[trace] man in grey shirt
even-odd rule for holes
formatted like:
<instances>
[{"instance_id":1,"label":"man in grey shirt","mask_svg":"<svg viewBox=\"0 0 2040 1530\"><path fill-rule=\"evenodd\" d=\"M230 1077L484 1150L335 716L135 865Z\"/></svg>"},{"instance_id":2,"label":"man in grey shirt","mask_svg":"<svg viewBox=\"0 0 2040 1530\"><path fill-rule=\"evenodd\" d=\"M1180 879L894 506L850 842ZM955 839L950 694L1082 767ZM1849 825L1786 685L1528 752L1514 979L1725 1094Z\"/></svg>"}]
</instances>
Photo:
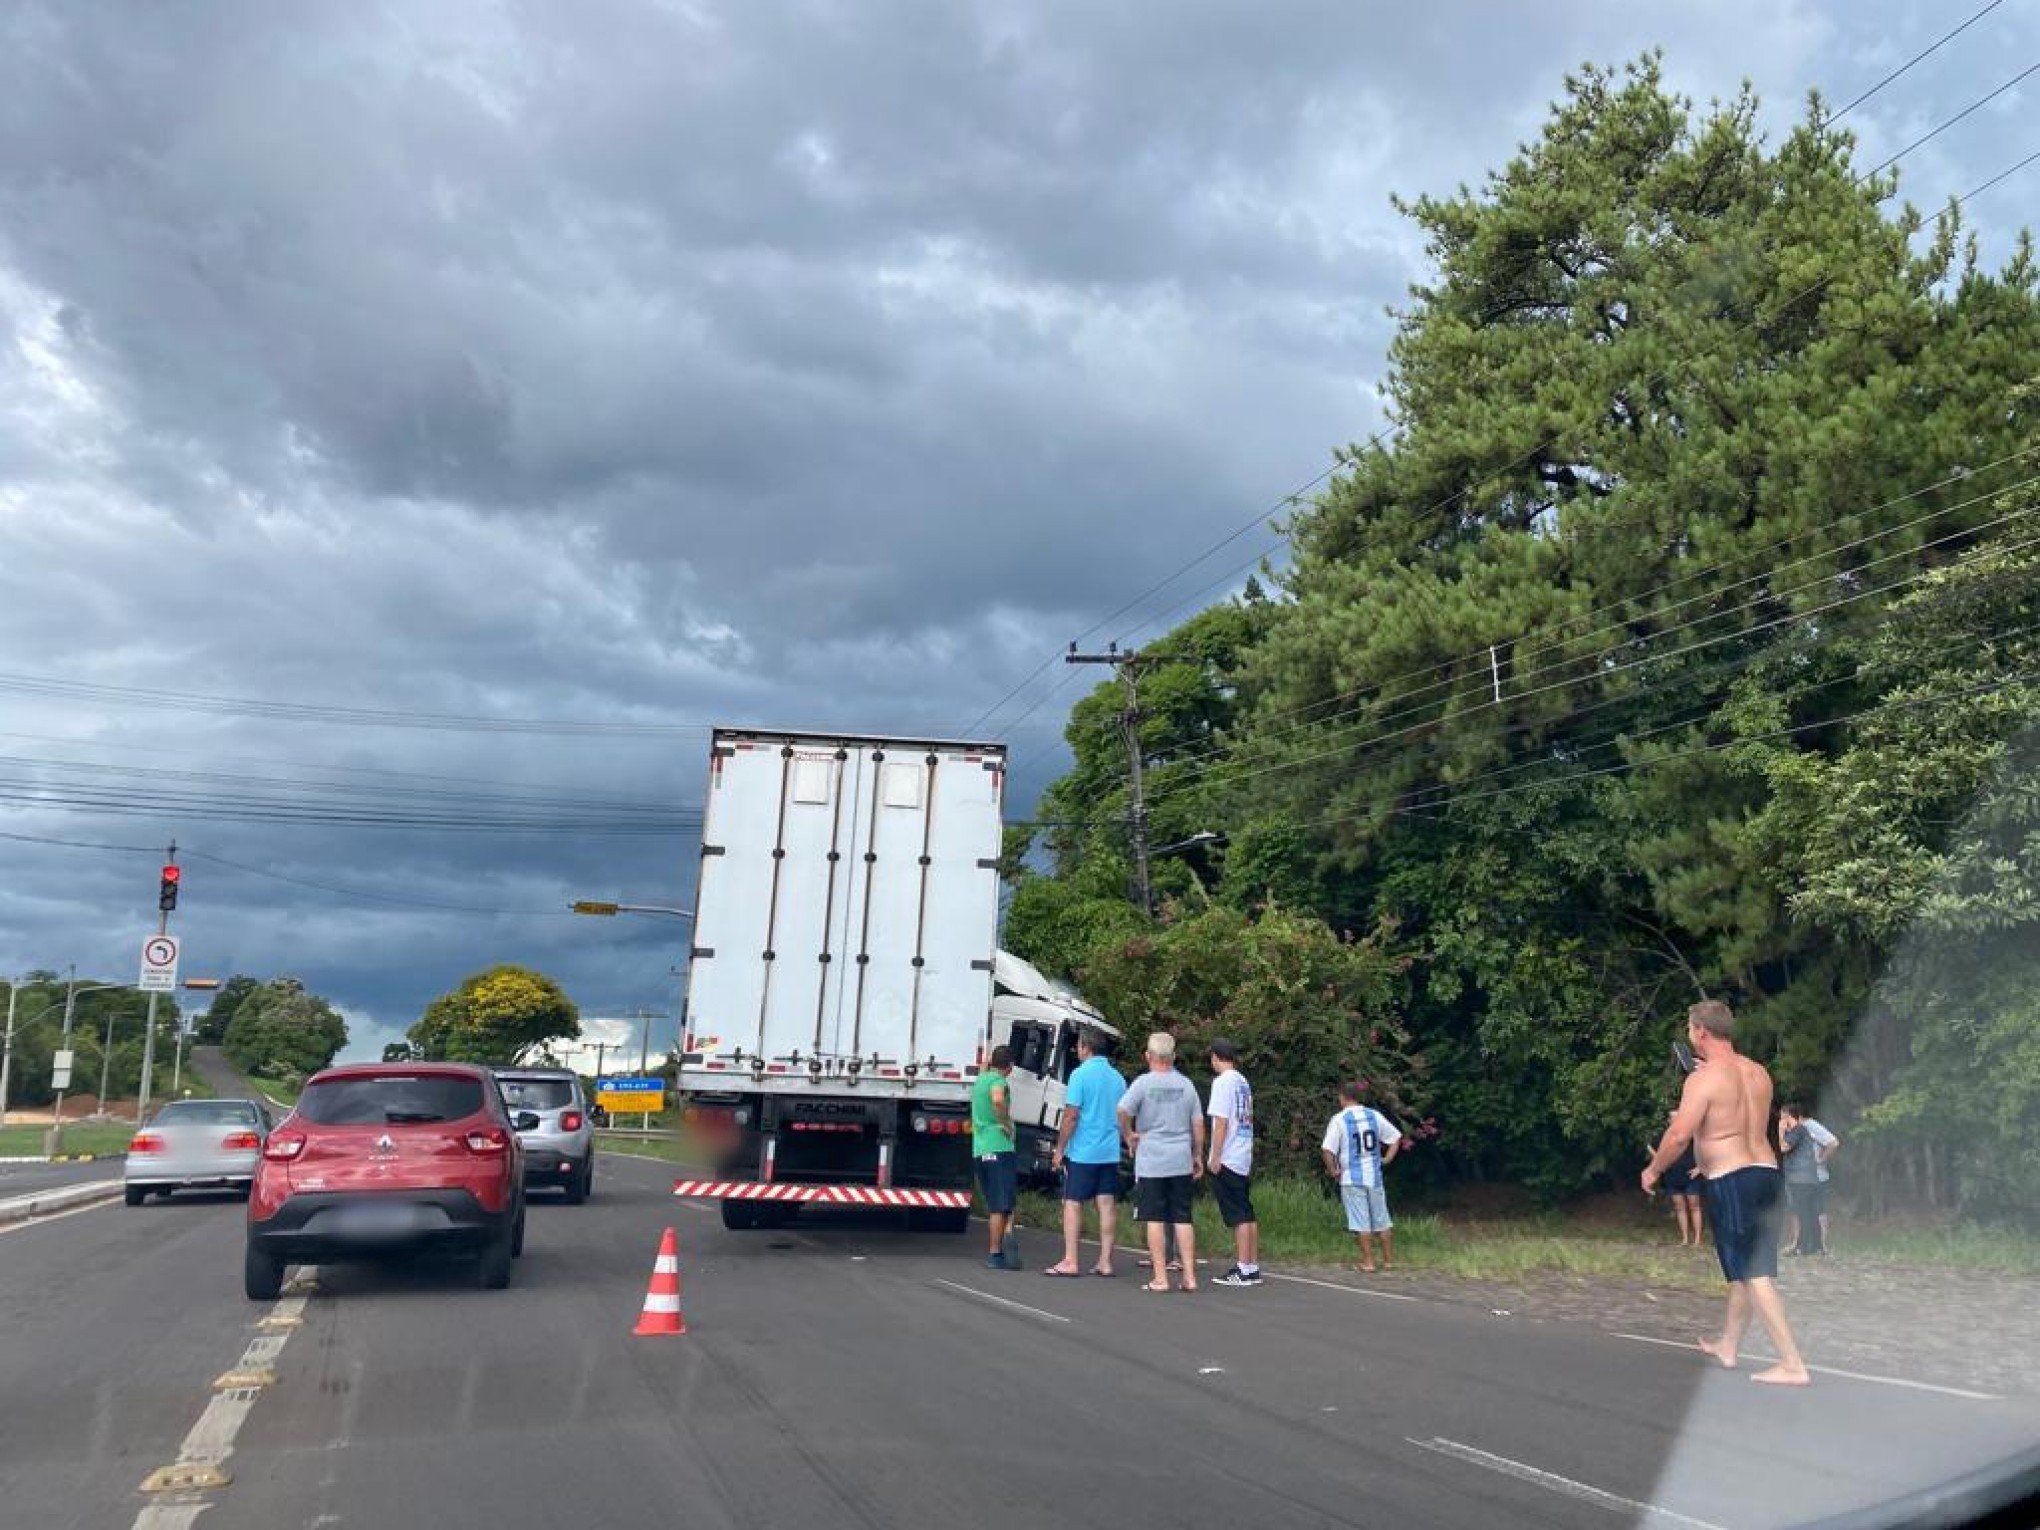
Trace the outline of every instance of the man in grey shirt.
<instances>
[{"instance_id":1,"label":"man in grey shirt","mask_svg":"<svg viewBox=\"0 0 2040 1530\"><path fill-rule=\"evenodd\" d=\"M1146 1056L1149 1069L1128 1087L1117 1108L1121 1132L1134 1158L1139 1214L1145 1223L1154 1276L1143 1288L1150 1291L1169 1291L1166 1244L1172 1230L1182 1267L1181 1281L1184 1291L1196 1290L1194 1230L1192 1224L1192 1191L1205 1166L1205 1132L1201 1104L1195 1086L1175 1069L1175 1041L1167 1032L1156 1032L1148 1038Z\"/></svg>"}]
</instances>

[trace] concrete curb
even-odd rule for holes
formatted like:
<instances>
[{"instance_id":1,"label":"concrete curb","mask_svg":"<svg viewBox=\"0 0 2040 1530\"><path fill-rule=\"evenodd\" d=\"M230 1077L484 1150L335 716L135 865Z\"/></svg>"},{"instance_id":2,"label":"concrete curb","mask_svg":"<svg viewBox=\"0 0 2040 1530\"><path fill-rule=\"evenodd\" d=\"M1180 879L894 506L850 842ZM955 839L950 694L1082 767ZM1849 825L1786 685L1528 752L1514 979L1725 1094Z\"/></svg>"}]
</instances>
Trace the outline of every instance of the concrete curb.
<instances>
[{"instance_id":1,"label":"concrete curb","mask_svg":"<svg viewBox=\"0 0 2040 1530\"><path fill-rule=\"evenodd\" d=\"M11 1223L108 1200L124 1194L124 1181L107 1180L58 1188L0 1202L0 1224Z\"/></svg>"},{"instance_id":2,"label":"concrete curb","mask_svg":"<svg viewBox=\"0 0 2040 1530\"><path fill-rule=\"evenodd\" d=\"M0 1165L11 1164L56 1164L122 1160L127 1156L125 1152L108 1153L8 1156L0 1157Z\"/></svg>"}]
</instances>

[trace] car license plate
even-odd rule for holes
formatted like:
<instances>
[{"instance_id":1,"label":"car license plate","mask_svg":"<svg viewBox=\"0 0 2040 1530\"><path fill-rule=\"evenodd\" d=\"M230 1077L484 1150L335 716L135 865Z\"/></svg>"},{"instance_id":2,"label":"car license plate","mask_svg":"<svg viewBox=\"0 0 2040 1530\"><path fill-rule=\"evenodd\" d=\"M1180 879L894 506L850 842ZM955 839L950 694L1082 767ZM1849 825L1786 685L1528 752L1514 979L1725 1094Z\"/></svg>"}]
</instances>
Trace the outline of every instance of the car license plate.
<instances>
[{"instance_id":1,"label":"car license plate","mask_svg":"<svg viewBox=\"0 0 2040 1530\"><path fill-rule=\"evenodd\" d=\"M407 1204L379 1205L375 1203L341 1207L337 1219L340 1229L351 1234L368 1237L391 1236L409 1232L417 1226L416 1208Z\"/></svg>"}]
</instances>

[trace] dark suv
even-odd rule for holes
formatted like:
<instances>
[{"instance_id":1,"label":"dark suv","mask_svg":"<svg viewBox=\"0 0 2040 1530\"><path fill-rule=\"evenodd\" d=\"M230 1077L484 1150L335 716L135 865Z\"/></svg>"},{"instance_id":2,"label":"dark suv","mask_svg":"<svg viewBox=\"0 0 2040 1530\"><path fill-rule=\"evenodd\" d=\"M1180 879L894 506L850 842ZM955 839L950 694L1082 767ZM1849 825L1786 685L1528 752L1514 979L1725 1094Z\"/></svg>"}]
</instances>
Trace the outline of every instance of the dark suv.
<instances>
[{"instance_id":1,"label":"dark suv","mask_svg":"<svg viewBox=\"0 0 2040 1530\"><path fill-rule=\"evenodd\" d=\"M447 1063L360 1064L322 1071L306 1085L295 1108L264 1143L248 1206L244 1285L249 1299L270 1300L279 1294L285 1265L450 1250L476 1254L480 1284L493 1290L505 1287L524 1239L523 1152L516 1132L529 1118L511 1116L491 1075L483 1068Z\"/></svg>"}]
</instances>

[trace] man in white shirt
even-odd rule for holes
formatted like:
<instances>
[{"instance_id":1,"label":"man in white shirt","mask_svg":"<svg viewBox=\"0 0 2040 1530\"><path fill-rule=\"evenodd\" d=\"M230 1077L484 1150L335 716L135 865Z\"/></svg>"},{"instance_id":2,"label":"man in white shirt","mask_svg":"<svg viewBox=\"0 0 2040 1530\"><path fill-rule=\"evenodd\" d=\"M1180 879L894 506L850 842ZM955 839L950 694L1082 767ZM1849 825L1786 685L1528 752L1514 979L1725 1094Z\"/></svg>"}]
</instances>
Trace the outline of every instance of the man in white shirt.
<instances>
[{"instance_id":1,"label":"man in white shirt","mask_svg":"<svg viewBox=\"0 0 2040 1530\"><path fill-rule=\"evenodd\" d=\"M1219 1285L1234 1287L1256 1286L1263 1283L1258 1262L1258 1225L1251 1198L1254 1137L1252 1091L1238 1064L1239 1050L1231 1040L1215 1039L1208 1050L1214 1075L1207 1112L1212 1121L1208 1165L1222 1219L1235 1235L1236 1263L1216 1280Z\"/></svg>"},{"instance_id":2,"label":"man in white shirt","mask_svg":"<svg viewBox=\"0 0 2040 1530\"><path fill-rule=\"evenodd\" d=\"M1376 1268L1373 1242L1378 1235L1381 1247L1381 1269L1392 1269L1392 1226L1383 1185L1383 1172L1398 1154L1402 1133L1384 1116L1364 1104L1365 1084L1355 1081L1341 1087L1342 1110L1330 1120L1321 1148L1324 1165L1340 1186L1349 1231L1355 1236L1360 1271L1372 1273Z\"/></svg>"}]
</instances>

